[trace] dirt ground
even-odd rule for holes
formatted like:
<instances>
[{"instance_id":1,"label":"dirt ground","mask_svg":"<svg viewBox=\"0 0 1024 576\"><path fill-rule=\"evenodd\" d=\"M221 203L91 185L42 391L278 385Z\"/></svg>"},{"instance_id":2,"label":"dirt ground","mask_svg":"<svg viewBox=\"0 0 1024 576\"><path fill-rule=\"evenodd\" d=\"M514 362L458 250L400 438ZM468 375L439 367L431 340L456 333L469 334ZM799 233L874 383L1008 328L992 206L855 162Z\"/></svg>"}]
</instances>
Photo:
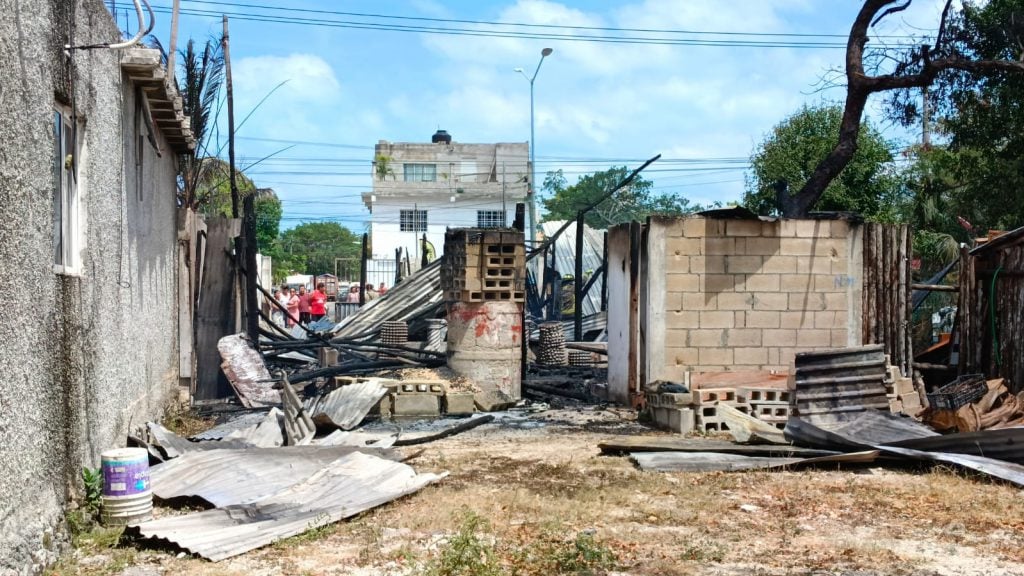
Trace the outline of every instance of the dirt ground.
<instances>
[{"instance_id":1,"label":"dirt ground","mask_svg":"<svg viewBox=\"0 0 1024 576\"><path fill-rule=\"evenodd\" d=\"M663 435L636 422L634 414L626 410L584 407L505 415L480 428L426 445L400 449L407 454L424 451L409 462L419 471L449 472L449 477L411 496L380 507L354 518L216 564L144 542L79 539L78 549L53 570L53 574L196 575L289 575L538 574L743 575L834 574L973 575L1024 574L1024 502L1017 488L946 467L892 470L878 468L724 473L660 473L639 471L626 456L601 456L597 443L619 435Z\"/></svg>"}]
</instances>

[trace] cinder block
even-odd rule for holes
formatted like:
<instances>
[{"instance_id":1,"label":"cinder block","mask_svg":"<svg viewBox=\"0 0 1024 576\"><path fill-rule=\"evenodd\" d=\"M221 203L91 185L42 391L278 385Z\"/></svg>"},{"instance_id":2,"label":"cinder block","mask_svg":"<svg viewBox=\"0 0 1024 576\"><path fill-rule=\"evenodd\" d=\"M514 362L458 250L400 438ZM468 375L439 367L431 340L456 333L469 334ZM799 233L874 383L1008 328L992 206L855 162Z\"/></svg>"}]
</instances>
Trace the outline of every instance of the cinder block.
<instances>
[{"instance_id":1,"label":"cinder block","mask_svg":"<svg viewBox=\"0 0 1024 576\"><path fill-rule=\"evenodd\" d=\"M813 254L813 241L809 238L782 238L780 241L780 248L779 252L781 255L800 256L809 256Z\"/></svg>"},{"instance_id":2,"label":"cinder block","mask_svg":"<svg viewBox=\"0 0 1024 576\"><path fill-rule=\"evenodd\" d=\"M737 396L740 402L744 402L752 404L783 404L788 405L791 400L791 395L789 390L778 388L746 387L741 387L737 389Z\"/></svg>"},{"instance_id":3,"label":"cinder block","mask_svg":"<svg viewBox=\"0 0 1024 576\"><path fill-rule=\"evenodd\" d=\"M696 274L689 274L669 273L666 277L665 291L670 292L698 292L700 287L700 276Z\"/></svg>"},{"instance_id":4,"label":"cinder block","mask_svg":"<svg viewBox=\"0 0 1024 576\"><path fill-rule=\"evenodd\" d=\"M760 236L762 232L762 224L760 220L729 220L726 224L726 231L729 236L737 237L740 236Z\"/></svg>"},{"instance_id":5,"label":"cinder block","mask_svg":"<svg viewBox=\"0 0 1024 576\"><path fill-rule=\"evenodd\" d=\"M791 347L796 346L797 334L797 330L781 329L765 329L762 335L763 341L769 343L773 346L782 347Z\"/></svg>"},{"instance_id":6,"label":"cinder block","mask_svg":"<svg viewBox=\"0 0 1024 576\"><path fill-rule=\"evenodd\" d=\"M699 327L699 314L697 311L683 310L671 310L665 312L665 326L667 329L680 328L695 328Z\"/></svg>"},{"instance_id":7,"label":"cinder block","mask_svg":"<svg viewBox=\"0 0 1024 576\"><path fill-rule=\"evenodd\" d=\"M672 237L666 239L665 244L666 254L671 255L683 256L702 255L702 241L698 238Z\"/></svg>"},{"instance_id":8,"label":"cinder block","mask_svg":"<svg viewBox=\"0 0 1024 576\"><path fill-rule=\"evenodd\" d=\"M695 427L695 415L694 410L687 408L667 408L668 416L668 429L675 432L684 434L692 432Z\"/></svg>"},{"instance_id":9,"label":"cinder block","mask_svg":"<svg viewBox=\"0 0 1024 576\"><path fill-rule=\"evenodd\" d=\"M773 293L779 291L780 283L780 275L775 274L757 273L747 274L741 284L742 288L736 288L751 292L766 293Z\"/></svg>"},{"instance_id":10,"label":"cinder block","mask_svg":"<svg viewBox=\"0 0 1024 576\"><path fill-rule=\"evenodd\" d=\"M472 392L447 392L443 398L444 412L449 415L472 415L475 411L475 404Z\"/></svg>"},{"instance_id":11,"label":"cinder block","mask_svg":"<svg viewBox=\"0 0 1024 576\"><path fill-rule=\"evenodd\" d=\"M734 362L738 365L742 365L759 366L768 363L768 349L761 347L752 347L750 348L734 348Z\"/></svg>"},{"instance_id":12,"label":"cinder block","mask_svg":"<svg viewBox=\"0 0 1024 576\"><path fill-rule=\"evenodd\" d=\"M827 348L831 346L831 334L829 330L806 329L797 331L797 346L803 347L820 348Z\"/></svg>"},{"instance_id":13,"label":"cinder block","mask_svg":"<svg viewBox=\"0 0 1024 576\"><path fill-rule=\"evenodd\" d=\"M391 394L385 394L382 398L370 411L370 414L377 414L384 418L390 418L393 412L392 409L393 403Z\"/></svg>"},{"instance_id":14,"label":"cinder block","mask_svg":"<svg viewBox=\"0 0 1024 576\"><path fill-rule=\"evenodd\" d=\"M728 346L733 347L745 347L760 346L762 343L762 329L734 329L726 329L726 341Z\"/></svg>"},{"instance_id":15,"label":"cinder block","mask_svg":"<svg viewBox=\"0 0 1024 576\"><path fill-rule=\"evenodd\" d=\"M330 347L321 347L318 351L318 357L321 367L328 367L336 365L338 361L338 350Z\"/></svg>"},{"instance_id":16,"label":"cinder block","mask_svg":"<svg viewBox=\"0 0 1024 576\"><path fill-rule=\"evenodd\" d=\"M763 293L756 295L754 306L754 310L777 311L783 311L788 309L788 298L786 293Z\"/></svg>"},{"instance_id":17,"label":"cinder block","mask_svg":"<svg viewBox=\"0 0 1024 576\"><path fill-rule=\"evenodd\" d=\"M733 404L737 403L737 390L734 388L710 388L706 389L693 390L695 403L702 406L712 405L716 402L724 402Z\"/></svg>"},{"instance_id":18,"label":"cinder block","mask_svg":"<svg viewBox=\"0 0 1024 576\"><path fill-rule=\"evenodd\" d=\"M440 413L439 396L431 394L410 394L400 393L392 396L392 412L395 417L407 416L438 416Z\"/></svg>"},{"instance_id":19,"label":"cinder block","mask_svg":"<svg viewBox=\"0 0 1024 576\"><path fill-rule=\"evenodd\" d=\"M917 395L917 391L914 386L913 379L900 377L894 381L893 385L894 393L897 395L912 394ZM894 367L898 372L898 368Z\"/></svg>"},{"instance_id":20,"label":"cinder block","mask_svg":"<svg viewBox=\"0 0 1024 576\"><path fill-rule=\"evenodd\" d=\"M515 405L515 400L500 390L493 390L480 392L474 394L474 401L476 406L480 411L487 412L503 410Z\"/></svg>"},{"instance_id":21,"label":"cinder block","mask_svg":"<svg viewBox=\"0 0 1024 576\"><path fill-rule=\"evenodd\" d=\"M763 260L762 256L752 256L746 255L740 256L732 255L725 258L726 273L735 274L739 273L746 274L760 273Z\"/></svg>"},{"instance_id":22,"label":"cinder block","mask_svg":"<svg viewBox=\"0 0 1024 576\"><path fill-rule=\"evenodd\" d=\"M666 359L670 366L689 366L696 365L698 361L698 349L689 347L676 347L673 342L666 342L670 347L666 347Z\"/></svg>"},{"instance_id":23,"label":"cinder block","mask_svg":"<svg viewBox=\"0 0 1024 576\"><path fill-rule=\"evenodd\" d=\"M682 293L682 305L684 310L693 311L715 310L717 306L717 295L712 293L705 292L703 293Z\"/></svg>"},{"instance_id":24,"label":"cinder block","mask_svg":"<svg viewBox=\"0 0 1024 576\"><path fill-rule=\"evenodd\" d=\"M765 273L784 274L792 274L796 272L797 268L797 257L791 256L783 256L774 254L765 258L762 266L761 271ZM777 250L776 246L773 250Z\"/></svg>"},{"instance_id":25,"label":"cinder block","mask_svg":"<svg viewBox=\"0 0 1024 576\"><path fill-rule=\"evenodd\" d=\"M707 237L704 241L704 249L703 253L706 255L730 255L735 254L735 242L733 238L711 237Z\"/></svg>"},{"instance_id":26,"label":"cinder block","mask_svg":"<svg viewBox=\"0 0 1024 576\"><path fill-rule=\"evenodd\" d=\"M670 407L687 406L694 403L694 396L693 392L688 392L684 393L660 393L660 405Z\"/></svg>"},{"instance_id":27,"label":"cinder block","mask_svg":"<svg viewBox=\"0 0 1024 576\"><path fill-rule=\"evenodd\" d=\"M685 237L695 237L699 238L705 236L706 232L706 220L703 218L687 218L683 220L682 227L682 235Z\"/></svg>"},{"instance_id":28,"label":"cinder block","mask_svg":"<svg viewBox=\"0 0 1024 576\"><path fill-rule=\"evenodd\" d=\"M704 329L709 328L731 328L734 324L734 314L730 311L700 311L699 316L700 328Z\"/></svg>"},{"instance_id":29,"label":"cinder block","mask_svg":"<svg viewBox=\"0 0 1024 576\"><path fill-rule=\"evenodd\" d=\"M717 371L717 368L714 369L710 366L729 366L734 363L733 350L726 348L700 348L698 351L698 361L701 366L706 366L707 371Z\"/></svg>"},{"instance_id":30,"label":"cinder block","mask_svg":"<svg viewBox=\"0 0 1024 576\"><path fill-rule=\"evenodd\" d=\"M904 408L902 402L898 397L894 397L889 399L889 407L891 412L895 414L900 414L904 412Z\"/></svg>"}]
</instances>

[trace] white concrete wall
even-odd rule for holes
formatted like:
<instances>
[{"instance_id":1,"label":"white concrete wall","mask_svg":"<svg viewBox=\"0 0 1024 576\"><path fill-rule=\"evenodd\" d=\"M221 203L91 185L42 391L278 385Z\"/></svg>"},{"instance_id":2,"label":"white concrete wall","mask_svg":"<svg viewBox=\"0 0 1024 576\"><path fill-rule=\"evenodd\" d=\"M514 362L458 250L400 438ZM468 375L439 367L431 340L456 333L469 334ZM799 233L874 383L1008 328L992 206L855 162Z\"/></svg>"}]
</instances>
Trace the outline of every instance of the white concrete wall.
<instances>
[{"instance_id":1,"label":"white concrete wall","mask_svg":"<svg viewBox=\"0 0 1024 576\"><path fill-rule=\"evenodd\" d=\"M380 199L373 204L373 217L371 222L372 250L374 258L394 260L395 249L401 247L408 251L411 260L419 263L420 249L419 242L423 232L401 232L400 227L400 210L425 210L427 214L427 238L433 245L439 258L443 253L444 237L447 227L477 227L477 211L482 210L503 210L501 198L493 199L465 198L456 195L452 202L450 196L432 198L419 197L414 201L389 197ZM505 201L506 225L511 225L514 216L515 202Z\"/></svg>"}]
</instances>

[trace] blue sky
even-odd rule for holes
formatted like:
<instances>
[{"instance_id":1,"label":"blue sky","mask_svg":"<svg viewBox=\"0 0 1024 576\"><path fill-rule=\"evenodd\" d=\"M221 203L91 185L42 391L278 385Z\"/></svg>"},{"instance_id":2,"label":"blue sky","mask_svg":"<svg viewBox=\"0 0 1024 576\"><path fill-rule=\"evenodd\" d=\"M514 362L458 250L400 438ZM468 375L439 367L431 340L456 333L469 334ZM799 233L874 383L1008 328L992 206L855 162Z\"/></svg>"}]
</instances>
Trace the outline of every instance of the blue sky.
<instances>
[{"instance_id":1,"label":"blue sky","mask_svg":"<svg viewBox=\"0 0 1024 576\"><path fill-rule=\"evenodd\" d=\"M260 186L274 188L284 204L283 228L307 221L334 220L359 233L370 219L359 194L370 188L373 147L378 140L425 142L438 127L462 142L526 142L530 136L529 83L512 69L522 67L531 75L545 46L553 48L535 80L537 180L548 170L562 168L571 183L581 174L621 164L633 167L659 152L665 158L645 172L658 192L679 195L699 203L736 201L742 196L747 158L771 127L806 103L842 100L842 88L826 88L821 78L842 65L843 48L793 46L797 43L842 44L861 2L851 0L640 0L631 2L526 0L437 2L432 0L342 1L223 0L219 3L182 0L179 47L190 37L200 42L221 32L221 12L229 13L236 117L239 122L277 85L284 82L238 130L237 151L243 167L294 142L293 146L245 172ZM576 35L625 35L642 38L691 38L724 42L717 46L621 43L426 33L274 22L282 17L367 24L444 27L471 33L496 29L493 25L356 16L352 14L559 26L643 29L667 32L588 31L577 28L504 27L500 30ZM942 0L915 0L910 9L884 21L875 34L922 35L935 27ZM168 45L171 0L151 0L158 12L155 33ZM783 34L788 36L684 35L676 31ZM879 124L890 139L906 139L906 132ZM737 45L738 40L787 44L780 47ZM115 1L122 27L130 1Z\"/></svg>"}]
</instances>

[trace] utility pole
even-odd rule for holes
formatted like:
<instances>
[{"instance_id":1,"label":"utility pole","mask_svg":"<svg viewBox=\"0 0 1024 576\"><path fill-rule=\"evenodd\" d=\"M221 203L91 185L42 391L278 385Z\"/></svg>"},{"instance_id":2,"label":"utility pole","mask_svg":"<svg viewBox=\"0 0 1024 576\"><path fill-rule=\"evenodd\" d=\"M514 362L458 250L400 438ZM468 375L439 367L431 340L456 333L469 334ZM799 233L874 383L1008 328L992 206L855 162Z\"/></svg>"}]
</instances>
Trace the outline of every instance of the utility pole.
<instances>
[{"instance_id":1,"label":"utility pole","mask_svg":"<svg viewBox=\"0 0 1024 576\"><path fill-rule=\"evenodd\" d=\"M180 0L174 0L172 8L170 38L168 52L168 58L167 69L172 78L176 78L175 73L175 63L178 28L178 21L180 5Z\"/></svg>"},{"instance_id":2,"label":"utility pole","mask_svg":"<svg viewBox=\"0 0 1024 576\"><path fill-rule=\"evenodd\" d=\"M233 108L233 89L230 59L228 17L223 15L223 28L222 47L225 65L226 94L228 115L229 175L232 206L232 218L239 218L239 193L236 180L235 157L235 132Z\"/></svg>"}]
</instances>

